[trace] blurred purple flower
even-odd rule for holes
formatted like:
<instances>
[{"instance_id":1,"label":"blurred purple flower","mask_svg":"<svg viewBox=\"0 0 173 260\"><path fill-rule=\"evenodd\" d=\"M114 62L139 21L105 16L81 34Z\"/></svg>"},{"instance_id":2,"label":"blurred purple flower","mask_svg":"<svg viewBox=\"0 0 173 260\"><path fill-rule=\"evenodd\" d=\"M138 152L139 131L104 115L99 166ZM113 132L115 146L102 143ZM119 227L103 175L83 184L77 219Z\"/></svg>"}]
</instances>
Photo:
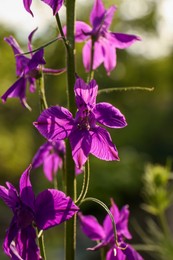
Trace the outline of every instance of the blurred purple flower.
<instances>
[{"instance_id":1,"label":"blurred purple flower","mask_svg":"<svg viewBox=\"0 0 173 260\"><path fill-rule=\"evenodd\" d=\"M41 259L39 249L36 243L36 234L35 225L39 230L45 230L60 224L65 221L69 219L78 211L78 207L74 204L70 197L66 197L66 196L63 192L53 189L47 189L40 193L35 198L30 180L30 172L31 166L29 166L22 175L20 179L19 186L19 194L13 185L8 182L6 184L7 188L3 186L0 186L0 197L13 212L14 216L13 217L9 228L6 235L3 246L5 253L12 259L16 259L37 260Z\"/></svg>"},{"instance_id":2,"label":"blurred purple flower","mask_svg":"<svg viewBox=\"0 0 173 260\"><path fill-rule=\"evenodd\" d=\"M51 7L53 11L53 15L56 15L59 10L63 4L64 0L40 0L47 4ZM24 7L27 12L29 12L33 17L33 14L30 8L32 3L32 0L23 0Z\"/></svg>"},{"instance_id":3,"label":"blurred purple flower","mask_svg":"<svg viewBox=\"0 0 173 260\"><path fill-rule=\"evenodd\" d=\"M142 260L143 258L128 244L123 241L126 239L131 239L132 237L128 229L128 223L129 213L128 206L124 206L120 211L112 199L112 206L110 210L113 215L116 226L117 236L119 247L116 245L115 240L112 222L109 215L106 215L102 225L100 225L95 217L90 215L86 216L82 215L82 213L78 213L79 218L81 227L86 236L88 236L91 240L96 241L101 241L97 245L93 247L87 249L92 251L97 250L103 247L108 247L110 248L106 256L106 260Z\"/></svg>"},{"instance_id":4,"label":"blurred purple flower","mask_svg":"<svg viewBox=\"0 0 173 260\"><path fill-rule=\"evenodd\" d=\"M39 149L35 155L32 161L32 167L35 168L40 167L38 166L43 165L43 170L46 177L50 182L52 182L54 178L52 178L56 175L59 168L62 168L64 153L65 155L65 143L63 140L60 140L56 141L52 141L54 142L49 141L43 144Z\"/></svg>"},{"instance_id":5,"label":"blurred purple flower","mask_svg":"<svg viewBox=\"0 0 173 260\"><path fill-rule=\"evenodd\" d=\"M95 0L93 8L90 15L90 22L92 27L85 23L78 20L75 24L75 38L76 42L80 42L87 41L83 48L83 60L84 66L87 72L98 67L103 63L106 70L108 74L115 68L116 64L116 48L120 49L124 49L130 46L135 42L140 39L138 36L120 33L117 33L109 31L109 28L112 22L113 16L116 10L116 6L112 6L107 10L105 9L103 4L101 0ZM91 69L91 58L92 40L94 44L94 53L93 66ZM66 28L64 28L64 32L66 33Z\"/></svg>"},{"instance_id":6,"label":"blurred purple flower","mask_svg":"<svg viewBox=\"0 0 173 260\"><path fill-rule=\"evenodd\" d=\"M70 111L63 107L55 106L49 108L43 111L34 125L43 136L49 140L55 141L69 138L72 150L72 155L77 168L81 168L85 163L90 153L100 159L109 161L112 160L119 160L118 152L115 146L112 142L111 138L108 132L98 124L113 128L121 128L127 125L125 118L119 110L110 104L105 102L99 103L96 104L96 99L98 88L96 81L94 79L87 85L80 77L76 81L74 89L77 107L77 112L74 119Z\"/></svg>"},{"instance_id":7,"label":"blurred purple flower","mask_svg":"<svg viewBox=\"0 0 173 260\"><path fill-rule=\"evenodd\" d=\"M7 37L9 38L5 38L5 40L12 48L15 56L16 64L16 74L18 78L16 82L1 96L2 102L6 102L7 98L11 98L15 97L19 98L22 105L29 109L30 110L31 109L29 106L26 101L26 91L27 83L29 84L29 88L30 92L34 92L36 88L36 79L40 77L41 70L42 72L49 74L57 74L61 73L65 70L64 69L56 70L42 67L46 63L43 57L44 53L44 50L42 49L39 50L33 54L31 52L31 58L29 58L24 55L22 50L16 41L12 36ZM32 52L32 46L31 44L32 38L34 34L37 29L35 29L35 30L31 32L28 38L28 51Z\"/></svg>"}]
</instances>

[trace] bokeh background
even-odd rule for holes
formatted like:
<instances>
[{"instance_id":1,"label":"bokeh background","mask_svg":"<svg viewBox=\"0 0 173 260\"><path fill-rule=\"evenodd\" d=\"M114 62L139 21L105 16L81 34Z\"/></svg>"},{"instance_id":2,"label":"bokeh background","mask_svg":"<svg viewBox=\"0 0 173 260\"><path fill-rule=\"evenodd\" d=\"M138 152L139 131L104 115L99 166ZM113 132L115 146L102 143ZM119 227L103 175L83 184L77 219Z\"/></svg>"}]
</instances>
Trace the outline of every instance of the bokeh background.
<instances>
[{"instance_id":1,"label":"bokeh background","mask_svg":"<svg viewBox=\"0 0 173 260\"><path fill-rule=\"evenodd\" d=\"M100 94L97 100L109 102L120 109L126 117L128 125L125 129L110 130L111 136L119 151L120 162L109 162L101 161L91 156L90 160L91 168L91 182L88 195L99 198L109 206L111 196L120 208L124 203L129 205L131 211L129 228L134 237L133 243L141 243L140 238L135 229L136 222L141 226L145 225L145 213L141 208L142 198L142 177L147 163L156 163L164 165L172 160L173 134L173 71L173 18L172 14L173 4L172 0L109 0L104 1L106 7L116 3L118 7L111 27L112 31L141 35L142 40L125 51L117 50L117 66L108 78L102 65L96 70L95 77L99 85L100 89L105 88L138 86L145 87L154 87L154 91L150 92L144 91L119 91L109 94ZM32 122L36 120L40 112L39 103L39 94L37 90L34 94L27 93L27 100L32 109L32 113L22 107L18 99L8 99L6 104L0 103L0 184L4 185L5 181L9 181L18 186L18 181L22 172L27 168L39 146L45 141L33 127ZM15 60L11 49L3 38L10 35L14 36L26 52L27 48L27 36L34 28L39 27L34 39L33 46L36 48L56 37L58 33L55 20L49 7L37 0L33 1L32 8L35 20L24 10L22 1L16 1L6 0L0 10L0 96L9 88L16 79L15 72ZM66 106L66 97L65 93L66 81L66 74L54 77L46 75L45 79L47 100L49 105L58 105ZM63 259L63 225L45 233L48 260ZM47 67L56 68L61 68L65 66L65 50L63 44L60 40L45 49L45 58L47 62ZM78 229L77 254L77 260L98 259L98 253L85 251L92 243ZM10 210L0 201L0 244L2 244L6 230L12 216ZM36 193L53 185L44 178L41 168L33 171L31 178ZM89 22L89 14L94 0L87 1L81 0L77 2L77 19ZM83 67L81 55L83 44L76 44L76 70L79 76L86 80L87 76ZM94 214L102 221L105 215L105 211L95 204L91 203L82 206L83 213ZM60 13L62 22L65 23L65 6ZM0 247L0 259L7 259ZM79 188L82 182L82 175L78 176ZM141 253L147 259L152 259L149 255ZM61 179L61 172L57 177Z\"/></svg>"}]
</instances>

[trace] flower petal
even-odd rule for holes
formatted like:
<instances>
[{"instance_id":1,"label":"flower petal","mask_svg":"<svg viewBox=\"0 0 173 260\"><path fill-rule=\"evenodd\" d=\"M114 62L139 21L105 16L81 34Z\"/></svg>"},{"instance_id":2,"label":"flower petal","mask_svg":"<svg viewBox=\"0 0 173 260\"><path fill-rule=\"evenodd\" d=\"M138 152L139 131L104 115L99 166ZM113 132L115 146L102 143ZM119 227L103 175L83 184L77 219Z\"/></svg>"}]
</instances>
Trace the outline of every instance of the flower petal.
<instances>
[{"instance_id":1,"label":"flower petal","mask_svg":"<svg viewBox=\"0 0 173 260\"><path fill-rule=\"evenodd\" d=\"M47 4L51 7L53 11L53 15L56 15L61 7L64 1L65 0L42 0L43 2Z\"/></svg>"},{"instance_id":2,"label":"flower petal","mask_svg":"<svg viewBox=\"0 0 173 260\"><path fill-rule=\"evenodd\" d=\"M23 51L22 50L15 39L11 36L8 37L3 39L12 47L15 57L16 63L16 75L19 76L23 76L24 70L28 63L30 59L26 57L23 54L22 56Z\"/></svg>"},{"instance_id":3,"label":"flower petal","mask_svg":"<svg viewBox=\"0 0 173 260\"><path fill-rule=\"evenodd\" d=\"M43 165L44 160L49 153L52 146L50 142L48 142L44 143L42 146L41 145L39 149L35 155L32 161L32 167L35 168L39 167L42 163Z\"/></svg>"},{"instance_id":4,"label":"flower petal","mask_svg":"<svg viewBox=\"0 0 173 260\"><path fill-rule=\"evenodd\" d=\"M19 230L19 226L18 228L15 217L13 217L12 221L11 221L9 229L7 231L4 241L3 245L3 249L6 255L10 256L10 257L12 256L11 253L10 245L14 238L16 237Z\"/></svg>"},{"instance_id":5,"label":"flower petal","mask_svg":"<svg viewBox=\"0 0 173 260\"><path fill-rule=\"evenodd\" d=\"M126 126L127 124L124 116L120 111L120 110L110 104L105 102L100 102L102 103L97 103L94 112L94 116L95 114L96 119L99 123L108 127L115 128L121 128Z\"/></svg>"},{"instance_id":6,"label":"flower petal","mask_svg":"<svg viewBox=\"0 0 173 260\"><path fill-rule=\"evenodd\" d=\"M129 231L128 228L129 212L130 214L128 207L128 205L125 205L120 211L119 219L117 227L117 232L122 234L122 235L128 239L131 239L132 237L132 236Z\"/></svg>"},{"instance_id":7,"label":"flower petal","mask_svg":"<svg viewBox=\"0 0 173 260\"><path fill-rule=\"evenodd\" d=\"M58 169L62 164L62 160L61 159L58 155L54 153L55 154L50 154L44 159L43 170L44 168L44 173L46 177L48 180L48 181L52 182L53 180L54 175L57 173Z\"/></svg>"},{"instance_id":8,"label":"flower petal","mask_svg":"<svg viewBox=\"0 0 173 260\"><path fill-rule=\"evenodd\" d=\"M105 30L108 30L112 22L113 17L115 12L117 9L118 8L114 5L112 6L107 10L106 11L104 15L102 28Z\"/></svg>"},{"instance_id":9,"label":"flower petal","mask_svg":"<svg viewBox=\"0 0 173 260\"><path fill-rule=\"evenodd\" d=\"M91 23L93 27L97 27L99 24L99 27L103 19L106 9L105 9L103 4L101 0L95 0L94 5L90 14L90 23Z\"/></svg>"},{"instance_id":10,"label":"flower petal","mask_svg":"<svg viewBox=\"0 0 173 260\"><path fill-rule=\"evenodd\" d=\"M40 251L36 243L36 232L34 228L31 225L26 228L21 230L20 230L15 238L12 242L10 246L12 257L12 259L18 259L22 260L23 259L28 260L32 259L33 260L41 260Z\"/></svg>"},{"instance_id":11,"label":"flower petal","mask_svg":"<svg viewBox=\"0 0 173 260\"><path fill-rule=\"evenodd\" d=\"M32 49L32 39L34 34L37 30L39 28L36 28L29 34L28 39L28 49L31 53ZM32 57L32 52L31 55Z\"/></svg>"},{"instance_id":12,"label":"flower petal","mask_svg":"<svg viewBox=\"0 0 173 260\"><path fill-rule=\"evenodd\" d=\"M44 49L41 49L35 53L32 57L28 63L28 64L25 70L25 74L28 73L37 68L38 65L42 65L46 64L46 63L43 57L44 53ZM34 75L33 76L34 78Z\"/></svg>"},{"instance_id":13,"label":"flower petal","mask_svg":"<svg viewBox=\"0 0 173 260\"><path fill-rule=\"evenodd\" d=\"M134 43L137 41L140 41L141 39L140 37L133 35L120 33L116 33L110 32L107 36L107 38L112 45L116 48L123 49L129 47Z\"/></svg>"},{"instance_id":14,"label":"flower petal","mask_svg":"<svg viewBox=\"0 0 173 260\"><path fill-rule=\"evenodd\" d=\"M100 42L96 41L94 44L94 51L93 68L94 70L101 65L101 64L104 60L104 55L102 46ZM89 72L91 68L91 40L88 40L86 44L84 45L83 50L83 63L85 68L87 72Z\"/></svg>"},{"instance_id":15,"label":"flower petal","mask_svg":"<svg viewBox=\"0 0 173 260\"><path fill-rule=\"evenodd\" d=\"M24 172L21 177L20 180L19 184L20 192L20 196L23 203L29 207L34 211L35 196L33 192L32 187L30 180L30 176L31 164Z\"/></svg>"},{"instance_id":16,"label":"flower petal","mask_svg":"<svg viewBox=\"0 0 173 260\"><path fill-rule=\"evenodd\" d=\"M127 259L134 260L143 260L143 257L133 248L128 244L125 250L123 250L124 254L126 255Z\"/></svg>"},{"instance_id":17,"label":"flower petal","mask_svg":"<svg viewBox=\"0 0 173 260\"><path fill-rule=\"evenodd\" d=\"M122 250L118 248L114 247L113 247L107 252L106 256L106 260L126 260L126 257ZM131 258L128 259L131 260Z\"/></svg>"},{"instance_id":18,"label":"flower petal","mask_svg":"<svg viewBox=\"0 0 173 260\"><path fill-rule=\"evenodd\" d=\"M83 108L83 109L87 109L86 108L90 110L91 109L95 106L96 102L96 99L98 90L98 86L95 80L92 80L88 83L90 84L86 84L83 79L79 78L78 78L75 83L75 87L74 87L76 102L77 106L79 110Z\"/></svg>"},{"instance_id":19,"label":"flower petal","mask_svg":"<svg viewBox=\"0 0 173 260\"><path fill-rule=\"evenodd\" d=\"M0 185L0 197L8 207L10 207L13 211L14 209L18 203L19 202L18 193L16 189L15 189L13 185L7 182L7 184L6 182L7 188L4 188L6 187Z\"/></svg>"},{"instance_id":20,"label":"flower petal","mask_svg":"<svg viewBox=\"0 0 173 260\"><path fill-rule=\"evenodd\" d=\"M38 121L33 123L34 125L43 136L48 139L53 140L59 140L67 138L69 135L73 126L74 122L71 112L65 108L59 106L55 106L47 109L42 112L38 119Z\"/></svg>"},{"instance_id":21,"label":"flower petal","mask_svg":"<svg viewBox=\"0 0 173 260\"><path fill-rule=\"evenodd\" d=\"M106 38L104 38L103 37L102 42L100 38L100 41L102 45L103 50L104 54L104 66L106 70L108 75L109 75L111 71L115 68L116 64L116 51L115 47L111 44L110 43Z\"/></svg>"},{"instance_id":22,"label":"flower petal","mask_svg":"<svg viewBox=\"0 0 173 260\"><path fill-rule=\"evenodd\" d=\"M91 144L92 141L91 136L89 131L84 129L79 130L81 129L76 128L76 129L72 131L69 137L70 142L72 150L72 156L77 168L81 169L82 167L85 163L90 152Z\"/></svg>"},{"instance_id":23,"label":"flower petal","mask_svg":"<svg viewBox=\"0 0 173 260\"><path fill-rule=\"evenodd\" d=\"M100 240L104 239L105 235L105 233L103 227L100 225L95 217L90 215L84 216L82 213L78 213L78 215L80 222L81 228L84 234L87 236L92 240Z\"/></svg>"},{"instance_id":24,"label":"flower petal","mask_svg":"<svg viewBox=\"0 0 173 260\"><path fill-rule=\"evenodd\" d=\"M26 101L26 86L27 80L23 77L21 77L1 96L2 101L5 103L7 99L7 98L11 98L15 97L19 98L22 105L30 110L30 108Z\"/></svg>"},{"instance_id":25,"label":"flower petal","mask_svg":"<svg viewBox=\"0 0 173 260\"><path fill-rule=\"evenodd\" d=\"M97 158L108 161L117 160L119 160L118 153L118 152L115 146L112 142L111 138L108 132L104 129L100 127L96 127L90 131L91 133L92 143L90 153L97 157Z\"/></svg>"},{"instance_id":26,"label":"flower petal","mask_svg":"<svg viewBox=\"0 0 173 260\"><path fill-rule=\"evenodd\" d=\"M23 3L26 11L29 12L33 17L33 14L30 8L31 4L32 4L32 0L23 0Z\"/></svg>"},{"instance_id":27,"label":"flower petal","mask_svg":"<svg viewBox=\"0 0 173 260\"><path fill-rule=\"evenodd\" d=\"M63 192L53 189L48 189L38 194L38 195L36 199L36 223L39 229L44 230L60 224L65 221L66 221L72 217L79 210L78 208L73 202L70 197L66 197L66 196Z\"/></svg>"},{"instance_id":28,"label":"flower petal","mask_svg":"<svg viewBox=\"0 0 173 260\"><path fill-rule=\"evenodd\" d=\"M92 29L89 25L84 22L80 21L76 21L75 24L75 41L78 42L82 42L88 39L90 35L90 33L92 30ZM66 30L65 33L66 35Z\"/></svg>"}]
</instances>

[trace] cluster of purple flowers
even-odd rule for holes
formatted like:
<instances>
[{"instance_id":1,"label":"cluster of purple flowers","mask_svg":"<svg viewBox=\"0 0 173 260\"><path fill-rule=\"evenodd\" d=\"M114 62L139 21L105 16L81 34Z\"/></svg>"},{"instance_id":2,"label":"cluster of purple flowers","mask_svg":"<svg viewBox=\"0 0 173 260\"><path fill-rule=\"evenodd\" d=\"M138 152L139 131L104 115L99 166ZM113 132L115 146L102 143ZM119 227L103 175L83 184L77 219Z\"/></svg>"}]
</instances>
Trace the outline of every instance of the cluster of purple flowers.
<instances>
[{"instance_id":1,"label":"cluster of purple flowers","mask_svg":"<svg viewBox=\"0 0 173 260\"><path fill-rule=\"evenodd\" d=\"M83 79L76 77L74 89L74 93L76 104L76 115L74 116L67 108L60 106L52 106L44 110L40 115L34 125L37 129L47 140L38 150L32 161L32 168L36 168L43 164L43 170L46 177L49 181L53 181L54 177L63 164L66 149L64 140L68 137L71 147L72 155L75 165L77 173L82 170L90 153L101 160L110 161L119 161L118 151L105 127L114 128L122 128L127 125L125 117L118 108L106 102L96 103L98 88L97 82L93 79L86 84ZM30 180L30 174L31 166L29 166L21 176L19 184L19 193L11 183L7 182L5 187L0 185L0 197L13 212L13 217L3 245L4 251L11 259L16 259L37 260L41 259L40 250L37 244L37 232L43 231L70 219L79 209L72 200L61 191L54 189L47 189L40 193L35 197ZM112 5L107 11L104 6L101 0L95 0L93 8L90 15L90 22L92 27L81 21L76 21L75 26L75 38L76 42L85 42L83 49L83 62L86 72L91 72L103 63L108 75L116 67L116 49L125 49L140 39L138 36L108 31L117 7ZM128 223L129 211L126 205L120 211L112 199L112 206L110 210L113 216L117 231L117 241L115 237L112 222L108 214L101 226L95 217L91 216L85 216L80 212L78 214L82 230L91 240L100 242L90 250L96 250L103 247L109 247L106 257L107 260L142 260L142 258L130 245L125 242L125 239L131 239L131 235L128 229ZM25 55L12 35L4 40L12 47L15 56L17 81L2 95L1 99L4 103L8 98L17 97L25 108L31 109L26 101L26 88L28 84L30 92L34 92L36 88L36 80L40 77L42 73L60 74L64 69L57 70L45 68L44 52L43 47L33 54L32 49L32 38L36 30L33 30L28 38L28 49L30 53L30 59ZM63 0L41 0L53 9L53 15L56 15L64 2ZM32 0L22 0L26 11L33 15L31 8ZM66 36L66 26L63 30Z\"/></svg>"}]
</instances>

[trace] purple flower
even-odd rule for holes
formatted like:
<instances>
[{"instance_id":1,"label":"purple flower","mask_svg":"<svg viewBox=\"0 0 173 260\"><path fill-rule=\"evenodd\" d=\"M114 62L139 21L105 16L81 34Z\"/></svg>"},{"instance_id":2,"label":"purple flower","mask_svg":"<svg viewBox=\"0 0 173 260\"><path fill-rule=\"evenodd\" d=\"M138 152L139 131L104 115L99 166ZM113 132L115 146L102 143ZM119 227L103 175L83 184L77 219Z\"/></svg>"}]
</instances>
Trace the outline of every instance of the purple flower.
<instances>
[{"instance_id":1,"label":"purple flower","mask_svg":"<svg viewBox=\"0 0 173 260\"><path fill-rule=\"evenodd\" d=\"M45 68L42 67L46 63L43 57L44 53L44 50L42 49L39 50L34 54L31 53L31 58L29 58L22 54L23 52L16 41L12 36L7 37L9 38L5 38L5 40L12 48L15 56L16 64L16 74L18 78L16 82L3 94L1 98L3 102L6 102L7 98L11 98L15 97L19 98L22 105L29 109L31 109L27 103L26 100L26 88L28 83L30 92L34 92L36 88L36 79L40 77L41 69L44 73L51 74L58 74L64 71L64 69L56 70ZM32 31L28 38L28 50L32 52L32 46L31 44L32 38L34 34L37 29L33 30L35 31Z\"/></svg>"},{"instance_id":2,"label":"purple flower","mask_svg":"<svg viewBox=\"0 0 173 260\"><path fill-rule=\"evenodd\" d=\"M19 194L13 185L7 182L6 184L7 188L3 186L0 186L0 197L7 205L12 211L14 215L12 219L11 223L6 235L5 240L3 245L4 251L11 259L16 259L37 260L41 259L39 249L36 243L36 231L34 227L36 227L40 230L44 230L48 229L65 221L69 219L78 211L78 207L74 204L70 197L66 197L66 196L63 192L53 189L49 189L45 190L37 195L37 197L34 195L30 181L30 172L31 166L25 170L20 179L19 186Z\"/></svg>"},{"instance_id":3,"label":"purple flower","mask_svg":"<svg viewBox=\"0 0 173 260\"><path fill-rule=\"evenodd\" d=\"M51 7L53 11L53 15L56 15L59 10L63 4L64 0L40 0L47 4ZM24 7L27 12L29 12L33 17L33 14L30 8L32 3L32 0L23 0Z\"/></svg>"},{"instance_id":4,"label":"purple flower","mask_svg":"<svg viewBox=\"0 0 173 260\"><path fill-rule=\"evenodd\" d=\"M43 164L43 170L45 175L47 179L51 182L53 181L53 177L56 175L59 168L62 168L63 159L65 152L65 145L64 141L60 140L56 141L52 141L54 142L49 141L43 144L39 149L34 157L32 161L32 167L35 168L36 168Z\"/></svg>"},{"instance_id":5,"label":"purple flower","mask_svg":"<svg viewBox=\"0 0 173 260\"><path fill-rule=\"evenodd\" d=\"M128 206L124 206L120 211L112 199L112 206L110 210L114 218L115 224L116 224L117 236L119 247L116 245L115 240L112 222L109 215L106 216L103 222L103 225L100 225L96 218L90 215L86 216L82 215L82 213L78 213L80 223L82 230L91 240L96 241L101 241L97 245L92 248L87 249L93 251L107 246L110 248L107 253L106 260L142 260L143 258L128 244L123 241L126 239L131 239L132 237L128 229L128 223L129 213Z\"/></svg>"},{"instance_id":6,"label":"purple flower","mask_svg":"<svg viewBox=\"0 0 173 260\"><path fill-rule=\"evenodd\" d=\"M114 14L116 10L116 6L112 6L107 10L105 9L103 4L101 0L95 0L93 8L90 15L90 21L92 28L87 24L78 20L75 24L75 38L76 42L80 42L87 41L83 49L83 60L84 66L87 72L98 67L103 63L106 70L108 74L115 68L116 64L116 48L121 49L126 48L130 46L135 42L140 39L138 36L120 33L115 33L108 30L111 24ZM94 44L94 54L93 65L91 69L91 58L92 40ZM66 27L65 30L66 32Z\"/></svg>"},{"instance_id":7,"label":"purple flower","mask_svg":"<svg viewBox=\"0 0 173 260\"><path fill-rule=\"evenodd\" d=\"M34 124L40 133L49 140L55 141L69 138L72 150L72 155L77 168L81 168L85 163L90 153L100 159L109 161L112 160L119 160L118 152L115 146L112 142L111 138L107 130L102 127L98 124L113 128L121 128L127 125L125 118L119 110L110 104L105 102L99 103L96 104L96 99L98 88L96 81L94 79L87 85L80 77L76 81L74 89L77 107L77 112L74 119L70 111L63 107L57 106L50 107L42 112L38 119Z\"/></svg>"}]
</instances>

